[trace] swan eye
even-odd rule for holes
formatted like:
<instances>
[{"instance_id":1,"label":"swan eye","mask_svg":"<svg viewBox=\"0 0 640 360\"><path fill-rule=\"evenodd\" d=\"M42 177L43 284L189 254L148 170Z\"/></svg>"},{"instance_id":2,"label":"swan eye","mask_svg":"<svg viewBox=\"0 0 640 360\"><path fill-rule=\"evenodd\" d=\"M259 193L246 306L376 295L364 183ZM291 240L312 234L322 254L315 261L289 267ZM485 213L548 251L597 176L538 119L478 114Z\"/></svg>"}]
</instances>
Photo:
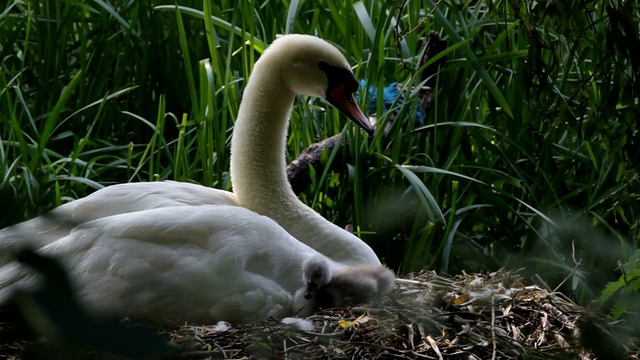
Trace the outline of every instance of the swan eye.
<instances>
[{"instance_id":1,"label":"swan eye","mask_svg":"<svg viewBox=\"0 0 640 360\"><path fill-rule=\"evenodd\" d=\"M331 65L325 62L319 62L318 67L327 75L328 85L326 90L326 94L330 93L338 87L344 86L344 90L346 94L351 95L357 91L359 87L359 84L352 72L348 69Z\"/></svg>"},{"instance_id":2,"label":"swan eye","mask_svg":"<svg viewBox=\"0 0 640 360\"><path fill-rule=\"evenodd\" d=\"M345 84L345 90L347 94L351 95L357 92L359 88L359 84L354 75L350 72L349 73L350 76L346 79Z\"/></svg>"}]
</instances>

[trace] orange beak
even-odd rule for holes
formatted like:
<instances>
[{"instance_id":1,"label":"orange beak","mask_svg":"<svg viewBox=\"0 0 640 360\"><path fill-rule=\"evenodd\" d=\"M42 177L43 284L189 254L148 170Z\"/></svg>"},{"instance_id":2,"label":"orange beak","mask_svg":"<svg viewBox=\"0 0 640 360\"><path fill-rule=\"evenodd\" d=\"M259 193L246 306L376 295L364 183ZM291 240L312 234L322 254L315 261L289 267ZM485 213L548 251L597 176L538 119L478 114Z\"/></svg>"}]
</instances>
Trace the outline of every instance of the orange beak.
<instances>
[{"instance_id":1,"label":"orange beak","mask_svg":"<svg viewBox=\"0 0 640 360\"><path fill-rule=\"evenodd\" d=\"M374 129L367 117L363 114L354 98L353 94L345 92L345 84L341 84L333 89L327 96L327 101L333 105L355 122L370 135L373 135Z\"/></svg>"}]
</instances>

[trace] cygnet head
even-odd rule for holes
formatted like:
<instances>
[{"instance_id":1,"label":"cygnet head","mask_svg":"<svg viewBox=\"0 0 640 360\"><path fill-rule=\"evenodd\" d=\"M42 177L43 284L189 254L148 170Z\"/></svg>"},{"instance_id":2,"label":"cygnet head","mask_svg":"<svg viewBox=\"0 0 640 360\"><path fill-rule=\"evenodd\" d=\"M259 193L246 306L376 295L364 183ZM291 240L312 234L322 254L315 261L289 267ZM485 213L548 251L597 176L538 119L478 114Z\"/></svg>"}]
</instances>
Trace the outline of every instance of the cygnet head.
<instances>
[{"instance_id":1,"label":"cygnet head","mask_svg":"<svg viewBox=\"0 0 640 360\"><path fill-rule=\"evenodd\" d=\"M312 298L315 292L330 282L332 274L327 260L321 257L313 257L308 259L304 262L302 267L303 275L303 281L305 285L304 298L308 300Z\"/></svg>"},{"instance_id":2,"label":"cygnet head","mask_svg":"<svg viewBox=\"0 0 640 360\"><path fill-rule=\"evenodd\" d=\"M353 305L365 302L376 296L386 294L391 290L395 275L384 265L348 265L340 267L332 271L326 259L316 257L306 260L303 266L303 279L305 285L294 294L294 311L303 316L311 315L321 308L325 309Z\"/></svg>"},{"instance_id":3,"label":"cygnet head","mask_svg":"<svg viewBox=\"0 0 640 360\"><path fill-rule=\"evenodd\" d=\"M343 54L334 46L319 38L307 35L293 34L283 36L277 39L269 46L256 65L261 62L269 62L269 69L281 69L280 78L293 93L322 98L332 104L369 133L373 134L373 128L369 121L360 110L354 98L354 93L359 89L359 84Z\"/></svg>"}]
</instances>

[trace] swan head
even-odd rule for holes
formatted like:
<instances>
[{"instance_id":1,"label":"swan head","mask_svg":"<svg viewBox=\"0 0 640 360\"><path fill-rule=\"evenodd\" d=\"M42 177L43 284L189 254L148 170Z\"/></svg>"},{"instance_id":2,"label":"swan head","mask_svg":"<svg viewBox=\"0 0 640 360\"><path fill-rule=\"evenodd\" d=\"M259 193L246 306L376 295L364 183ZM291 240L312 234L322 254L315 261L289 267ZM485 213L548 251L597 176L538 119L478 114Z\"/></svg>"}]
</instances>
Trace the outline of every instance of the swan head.
<instances>
[{"instance_id":1,"label":"swan head","mask_svg":"<svg viewBox=\"0 0 640 360\"><path fill-rule=\"evenodd\" d=\"M263 57L268 54L273 57L281 71L280 78L293 93L322 98L337 108L367 132L373 134L374 129L367 117L363 114L354 98L354 94L359 88L359 83L355 77L345 57L336 47L321 39L310 35L291 34L283 36L275 40L266 51Z\"/></svg>"},{"instance_id":2,"label":"swan head","mask_svg":"<svg viewBox=\"0 0 640 360\"><path fill-rule=\"evenodd\" d=\"M303 277L303 281L305 285L304 298L310 300L318 289L323 287L331 281L332 274L326 259L319 257L313 257L308 259L304 262L302 267Z\"/></svg>"}]
</instances>

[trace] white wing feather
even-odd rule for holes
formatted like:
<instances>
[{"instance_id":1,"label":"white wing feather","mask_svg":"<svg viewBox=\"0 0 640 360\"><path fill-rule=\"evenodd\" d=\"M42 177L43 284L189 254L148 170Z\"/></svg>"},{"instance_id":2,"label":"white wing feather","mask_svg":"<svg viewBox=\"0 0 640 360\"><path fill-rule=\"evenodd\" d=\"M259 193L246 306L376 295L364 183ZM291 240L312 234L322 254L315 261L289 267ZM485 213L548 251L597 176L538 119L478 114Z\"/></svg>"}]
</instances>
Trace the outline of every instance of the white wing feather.
<instances>
[{"instance_id":1,"label":"white wing feather","mask_svg":"<svg viewBox=\"0 0 640 360\"><path fill-rule=\"evenodd\" d=\"M60 206L45 214L28 221L10 227L11 230L0 230L0 250L9 251L15 251L28 246L38 248L45 246L49 243L68 235L76 226L90 221L115 215L145 210L184 205L194 206L209 205L230 205L239 206L234 193L193 184L168 181L162 182L134 183L119 184L107 187L88 196Z\"/></svg>"},{"instance_id":2,"label":"white wing feather","mask_svg":"<svg viewBox=\"0 0 640 360\"><path fill-rule=\"evenodd\" d=\"M257 321L270 316L282 317L291 313L292 292L302 286L301 265L306 257L319 255L316 251L296 240L272 220L243 208L225 205L204 205L200 206L172 206L104 217L78 225L66 236L48 244L41 249L41 253L58 257L68 267L73 283L79 291L80 298L94 313L142 318L206 322L223 320L235 322ZM0 300L9 295L16 285L32 286L34 282L32 273L13 263L0 269L0 277L3 281Z\"/></svg>"}]
</instances>

